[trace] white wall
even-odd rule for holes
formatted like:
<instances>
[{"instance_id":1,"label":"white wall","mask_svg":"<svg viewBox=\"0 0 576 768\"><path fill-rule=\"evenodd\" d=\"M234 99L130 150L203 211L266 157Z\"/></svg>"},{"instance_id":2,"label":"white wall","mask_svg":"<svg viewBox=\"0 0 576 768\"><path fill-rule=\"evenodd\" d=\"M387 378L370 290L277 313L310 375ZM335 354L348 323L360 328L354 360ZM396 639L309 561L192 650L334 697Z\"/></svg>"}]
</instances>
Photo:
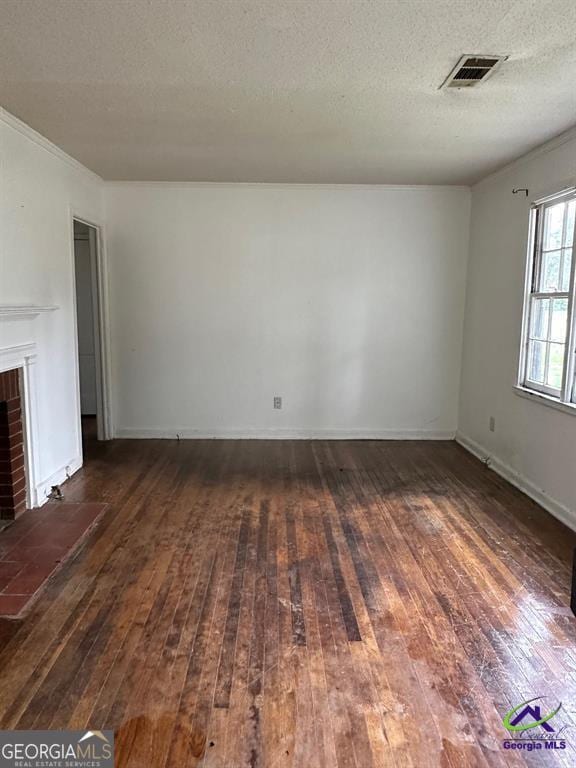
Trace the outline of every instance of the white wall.
<instances>
[{"instance_id":1,"label":"white wall","mask_svg":"<svg viewBox=\"0 0 576 768\"><path fill-rule=\"evenodd\" d=\"M98 177L84 169L14 118L0 109L0 304L58 305L59 309L32 319L0 320L0 347L36 342L38 354L35 375L37 386L39 448L38 452L39 496L43 500L46 486L60 482L66 477L66 466L73 472L80 465L81 449L78 419L77 368L73 298L74 270L72 239L71 207L79 214L91 220L100 221L102 217L102 184Z\"/></svg>"},{"instance_id":2,"label":"white wall","mask_svg":"<svg viewBox=\"0 0 576 768\"><path fill-rule=\"evenodd\" d=\"M117 436L225 435L452 436L456 428L470 192L464 188L420 188L253 185L121 184L106 184L106 198L112 313L114 418ZM273 410L273 395L283 396L283 411Z\"/></svg>"},{"instance_id":3,"label":"white wall","mask_svg":"<svg viewBox=\"0 0 576 768\"><path fill-rule=\"evenodd\" d=\"M495 468L529 493L554 513L576 528L576 483L574 477L574 463L576 455L576 415L560 412L538 402L521 398L514 392L518 364L530 201L576 183L576 139L573 132L571 139L554 142L479 183L473 188L470 253L468 270L459 437L471 449L482 455L491 456ZM529 187L529 197L512 194L512 188ZM489 416L496 418L496 431L489 432Z\"/></svg>"}]
</instances>

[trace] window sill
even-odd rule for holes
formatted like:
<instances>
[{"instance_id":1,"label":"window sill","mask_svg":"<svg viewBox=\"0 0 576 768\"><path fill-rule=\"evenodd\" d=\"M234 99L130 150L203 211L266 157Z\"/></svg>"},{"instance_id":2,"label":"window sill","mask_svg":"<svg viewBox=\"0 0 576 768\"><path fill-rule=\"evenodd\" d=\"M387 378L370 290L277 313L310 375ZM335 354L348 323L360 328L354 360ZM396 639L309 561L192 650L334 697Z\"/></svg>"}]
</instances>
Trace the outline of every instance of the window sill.
<instances>
[{"instance_id":1,"label":"window sill","mask_svg":"<svg viewBox=\"0 0 576 768\"><path fill-rule=\"evenodd\" d=\"M514 386L515 393L519 396L529 400L534 401L546 406L562 411L571 415L576 416L576 403L571 404L562 402L552 397L545 394L533 391L519 385Z\"/></svg>"}]
</instances>

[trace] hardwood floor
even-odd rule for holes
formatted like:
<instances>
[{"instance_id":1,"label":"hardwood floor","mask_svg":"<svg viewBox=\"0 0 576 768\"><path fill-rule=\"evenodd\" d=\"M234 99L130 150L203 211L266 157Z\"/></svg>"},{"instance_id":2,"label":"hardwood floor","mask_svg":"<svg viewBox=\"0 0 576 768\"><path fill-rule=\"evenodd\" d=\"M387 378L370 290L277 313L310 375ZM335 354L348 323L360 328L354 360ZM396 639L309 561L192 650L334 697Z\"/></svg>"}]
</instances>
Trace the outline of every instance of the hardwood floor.
<instances>
[{"instance_id":1,"label":"hardwood floor","mask_svg":"<svg viewBox=\"0 0 576 768\"><path fill-rule=\"evenodd\" d=\"M64 486L67 501L107 502L110 509L74 559L58 572L25 621L0 623L0 724L4 729L114 728L118 766L144 768L199 766L226 768L328 768L392 766L570 766L576 764L576 621L569 610L570 564L575 535L451 442L123 441L90 445L87 466ZM513 751L502 748L507 735L501 720L509 709L535 696L543 696L542 713L563 702L553 727L565 727L566 751Z\"/></svg>"}]
</instances>

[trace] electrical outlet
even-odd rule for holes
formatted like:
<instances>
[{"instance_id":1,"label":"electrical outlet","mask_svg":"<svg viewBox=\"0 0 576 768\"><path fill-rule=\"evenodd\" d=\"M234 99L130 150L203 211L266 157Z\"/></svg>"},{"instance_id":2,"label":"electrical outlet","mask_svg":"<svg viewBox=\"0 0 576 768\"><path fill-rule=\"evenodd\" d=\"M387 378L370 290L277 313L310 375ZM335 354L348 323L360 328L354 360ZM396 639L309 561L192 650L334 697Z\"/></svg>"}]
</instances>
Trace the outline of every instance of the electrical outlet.
<instances>
[{"instance_id":1,"label":"electrical outlet","mask_svg":"<svg viewBox=\"0 0 576 768\"><path fill-rule=\"evenodd\" d=\"M491 432L495 432L495 419L492 415L489 419L489 429Z\"/></svg>"},{"instance_id":2,"label":"electrical outlet","mask_svg":"<svg viewBox=\"0 0 576 768\"><path fill-rule=\"evenodd\" d=\"M274 396L273 401L273 405L274 409L282 409L282 397L278 396Z\"/></svg>"}]
</instances>

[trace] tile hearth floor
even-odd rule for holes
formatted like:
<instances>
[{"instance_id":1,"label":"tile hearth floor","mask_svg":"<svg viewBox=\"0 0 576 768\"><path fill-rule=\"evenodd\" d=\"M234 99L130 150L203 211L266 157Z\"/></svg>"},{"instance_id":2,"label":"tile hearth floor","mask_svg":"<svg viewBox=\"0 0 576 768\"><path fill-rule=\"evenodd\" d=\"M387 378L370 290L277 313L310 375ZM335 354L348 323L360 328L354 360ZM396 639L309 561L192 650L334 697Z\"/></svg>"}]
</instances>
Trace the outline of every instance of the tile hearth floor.
<instances>
[{"instance_id":1,"label":"tile hearth floor","mask_svg":"<svg viewBox=\"0 0 576 768\"><path fill-rule=\"evenodd\" d=\"M49 502L39 509L28 510L8 527L0 531L0 616L15 618L21 616L34 601L52 574L68 560L98 521L108 506L104 503L72 503L56 501Z\"/></svg>"}]
</instances>

